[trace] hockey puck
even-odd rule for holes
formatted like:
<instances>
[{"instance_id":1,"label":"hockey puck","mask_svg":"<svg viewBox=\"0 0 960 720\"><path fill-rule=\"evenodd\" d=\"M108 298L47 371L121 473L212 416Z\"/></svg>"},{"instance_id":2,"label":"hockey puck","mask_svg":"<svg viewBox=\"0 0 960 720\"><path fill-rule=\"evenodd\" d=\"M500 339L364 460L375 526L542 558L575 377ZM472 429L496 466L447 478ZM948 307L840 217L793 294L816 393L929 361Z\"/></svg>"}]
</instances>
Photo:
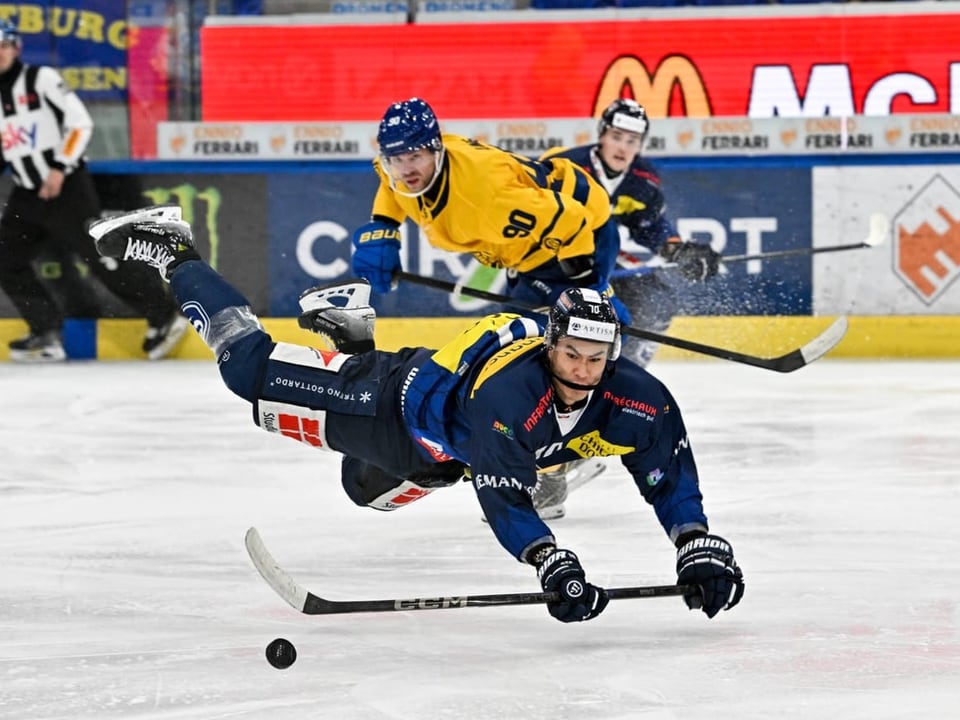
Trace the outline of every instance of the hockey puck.
<instances>
[{"instance_id":1,"label":"hockey puck","mask_svg":"<svg viewBox=\"0 0 960 720\"><path fill-rule=\"evenodd\" d=\"M281 669L285 669L289 667L296 661L297 655L296 649L292 643L288 640L283 638L278 638L270 642L266 648L266 657L268 661L274 668Z\"/></svg>"}]
</instances>

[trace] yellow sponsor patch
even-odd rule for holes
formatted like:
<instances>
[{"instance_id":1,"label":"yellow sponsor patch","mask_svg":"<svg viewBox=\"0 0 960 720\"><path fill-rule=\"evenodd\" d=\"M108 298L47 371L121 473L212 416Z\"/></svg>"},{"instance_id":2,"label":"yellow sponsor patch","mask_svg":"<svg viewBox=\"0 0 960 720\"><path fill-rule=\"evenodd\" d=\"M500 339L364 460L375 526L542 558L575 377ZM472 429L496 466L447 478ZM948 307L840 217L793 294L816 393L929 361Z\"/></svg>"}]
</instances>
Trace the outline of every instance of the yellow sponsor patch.
<instances>
[{"instance_id":1,"label":"yellow sponsor patch","mask_svg":"<svg viewBox=\"0 0 960 720\"><path fill-rule=\"evenodd\" d=\"M572 439L567 443L566 447L584 458L603 456L625 455L635 450L634 446L623 446L614 444L604 440L597 429L584 435Z\"/></svg>"},{"instance_id":2,"label":"yellow sponsor patch","mask_svg":"<svg viewBox=\"0 0 960 720\"><path fill-rule=\"evenodd\" d=\"M623 215L638 211L642 211L647 207L645 203L628 196L623 195L619 197L613 210L613 215Z\"/></svg>"}]
</instances>

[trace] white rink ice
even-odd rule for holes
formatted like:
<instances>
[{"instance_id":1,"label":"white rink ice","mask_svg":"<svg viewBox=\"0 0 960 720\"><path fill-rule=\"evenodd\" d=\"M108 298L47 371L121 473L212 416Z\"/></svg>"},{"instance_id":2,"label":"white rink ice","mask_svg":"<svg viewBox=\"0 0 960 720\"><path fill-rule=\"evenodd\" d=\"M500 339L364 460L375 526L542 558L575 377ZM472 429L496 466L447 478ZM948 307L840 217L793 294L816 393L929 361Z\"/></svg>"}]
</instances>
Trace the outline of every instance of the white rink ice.
<instances>
[{"instance_id":1,"label":"white rink ice","mask_svg":"<svg viewBox=\"0 0 960 720\"><path fill-rule=\"evenodd\" d=\"M748 586L741 606L710 621L673 598L614 601L599 619L580 625L561 625L536 606L312 617L295 613L260 579L244 552L243 533L255 524L278 561L309 589L331 599L370 599L540 590L533 570L508 558L481 521L471 488L463 483L391 515L354 507L340 489L337 457L264 433L252 424L247 404L226 391L212 362L79 363L50 367L0 366L0 718L84 718L328 718L338 720L502 720L752 718L956 718L960 699L960 362L856 362L826 359L788 376L718 361L655 363L653 369L672 389L686 417L713 530L732 541ZM593 582L609 585L663 584L675 581L673 549L618 463L570 498L567 518L552 523L561 544L577 550ZM300 659L284 672L264 660L264 646L277 635L295 642Z\"/></svg>"}]
</instances>

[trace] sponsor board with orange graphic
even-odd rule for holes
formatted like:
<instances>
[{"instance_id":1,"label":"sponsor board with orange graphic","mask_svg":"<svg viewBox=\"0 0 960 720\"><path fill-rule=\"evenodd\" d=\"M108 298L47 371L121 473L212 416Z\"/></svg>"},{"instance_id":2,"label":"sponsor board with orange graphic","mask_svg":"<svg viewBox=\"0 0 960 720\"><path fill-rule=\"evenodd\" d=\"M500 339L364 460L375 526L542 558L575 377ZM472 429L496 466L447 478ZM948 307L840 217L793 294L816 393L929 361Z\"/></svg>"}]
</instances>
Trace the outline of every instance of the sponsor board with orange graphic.
<instances>
[{"instance_id":1,"label":"sponsor board with orange graphic","mask_svg":"<svg viewBox=\"0 0 960 720\"><path fill-rule=\"evenodd\" d=\"M954 165L882 166L815 169L813 175L814 201L813 237L815 245L831 245L843 238L860 237L866 217L873 212L885 212L891 219L889 242L880 247L814 259L814 314L828 314L839 311L876 315L957 315L960 311L960 168Z\"/></svg>"},{"instance_id":2,"label":"sponsor board with orange graphic","mask_svg":"<svg viewBox=\"0 0 960 720\"><path fill-rule=\"evenodd\" d=\"M818 118L751 118L747 117L667 118L652 122L644 153L651 157L688 156L739 156L865 154L903 153L920 154L960 151L960 115L930 115L862 116ZM231 123L163 122L158 125L158 157L173 160L335 160L372 159L377 153L375 122L313 123ZM591 118L523 118L451 120L441 122L442 131L470 137L521 155L536 157L553 147L570 147L595 141L597 125Z\"/></svg>"}]
</instances>

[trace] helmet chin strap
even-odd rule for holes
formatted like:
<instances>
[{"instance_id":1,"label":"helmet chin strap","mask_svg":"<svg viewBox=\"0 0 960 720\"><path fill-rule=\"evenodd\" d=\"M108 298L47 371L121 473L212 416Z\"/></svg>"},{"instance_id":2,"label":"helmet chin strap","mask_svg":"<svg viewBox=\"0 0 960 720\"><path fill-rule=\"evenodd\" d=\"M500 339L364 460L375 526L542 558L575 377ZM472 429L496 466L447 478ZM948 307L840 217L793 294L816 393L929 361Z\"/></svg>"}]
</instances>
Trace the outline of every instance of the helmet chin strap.
<instances>
[{"instance_id":1,"label":"helmet chin strap","mask_svg":"<svg viewBox=\"0 0 960 720\"><path fill-rule=\"evenodd\" d=\"M590 391L599 386L599 382L593 385L588 385L576 383L564 379L556 375L551 369L550 375L553 380L569 388L582 391Z\"/></svg>"}]
</instances>

